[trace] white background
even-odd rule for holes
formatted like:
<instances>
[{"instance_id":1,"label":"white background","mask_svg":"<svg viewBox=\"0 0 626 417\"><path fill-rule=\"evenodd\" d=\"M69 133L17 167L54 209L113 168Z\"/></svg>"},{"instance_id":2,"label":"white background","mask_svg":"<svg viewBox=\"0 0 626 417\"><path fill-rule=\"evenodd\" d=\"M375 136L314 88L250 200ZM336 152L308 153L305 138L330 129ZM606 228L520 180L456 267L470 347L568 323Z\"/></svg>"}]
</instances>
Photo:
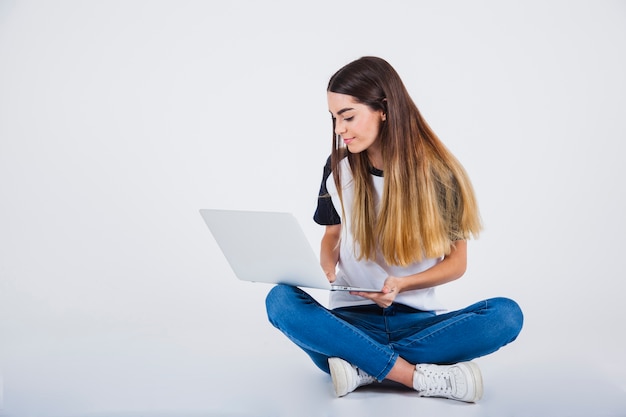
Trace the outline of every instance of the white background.
<instances>
[{"instance_id":1,"label":"white background","mask_svg":"<svg viewBox=\"0 0 626 417\"><path fill-rule=\"evenodd\" d=\"M325 95L326 81L339 67L363 55L383 56L396 68L428 122L465 166L474 182L486 228L479 240L470 243L468 271L464 278L441 288L441 298L453 309L496 294L512 297L522 305L527 321L518 341L492 356L502 358L497 368L541 373L541 366L555 363L571 375L592 374L624 395L626 373L623 300L626 173L623 157L626 125L626 1L319 1L304 3L285 1L0 1L0 343L1 407L7 416L54 416L104 412L224 411L227 403L248 416L239 398L253 398L254 387L282 384L296 390L325 377L266 321L263 302L268 286L237 282L198 213L200 207L294 211L316 250L322 229L311 221L324 162L330 150L331 126ZM304 370L293 381L271 381L289 365ZM502 386L517 377L501 376Z\"/></svg>"}]
</instances>

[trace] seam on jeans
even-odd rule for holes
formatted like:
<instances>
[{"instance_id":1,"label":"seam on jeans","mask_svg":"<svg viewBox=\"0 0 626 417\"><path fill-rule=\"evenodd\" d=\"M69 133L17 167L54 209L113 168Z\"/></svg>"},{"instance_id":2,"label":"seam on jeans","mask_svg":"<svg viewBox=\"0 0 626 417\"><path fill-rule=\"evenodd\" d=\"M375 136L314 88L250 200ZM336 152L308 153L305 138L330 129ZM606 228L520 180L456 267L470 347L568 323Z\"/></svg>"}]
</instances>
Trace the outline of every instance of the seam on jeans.
<instances>
[{"instance_id":1,"label":"seam on jeans","mask_svg":"<svg viewBox=\"0 0 626 417\"><path fill-rule=\"evenodd\" d=\"M488 308L486 299L481 302L485 304L482 308L460 314L457 316L452 316L451 318L444 322L446 325L430 332L418 338L411 338L410 343L405 344L401 343L394 343L398 346L402 346L406 348L410 346L419 342L423 342L428 339L433 337L437 334L450 329L450 327L456 326L463 322L472 318L472 316ZM440 322L433 326L443 323L441 322Z\"/></svg>"},{"instance_id":2,"label":"seam on jeans","mask_svg":"<svg viewBox=\"0 0 626 417\"><path fill-rule=\"evenodd\" d=\"M387 362L382 371L375 375L371 375L381 381L391 369L390 364L394 363L398 356L391 346L387 345L383 345L375 341L365 332L332 313L332 311L323 306L307 293L296 287L295 296L301 299L302 302L312 304L317 308L321 309L323 313L329 316L345 329L350 331L356 336L379 352L388 357ZM287 337L299 346L312 352L316 352L327 357L328 353L319 351L318 349L303 342L293 334L283 332Z\"/></svg>"},{"instance_id":3,"label":"seam on jeans","mask_svg":"<svg viewBox=\"0 0 626 417\"><path fill-rule=\"evenodd\" d=\"M320 305L326 314L330 316L346 329L350 331L357 336L380 352L386 355L391 351L392 353L387 362L383 370L376 375L371 375L380 381L387 375L391 368L390 364L395 363L398 356L389 345L385 345L385 349L381 348L379 343L371 340L371 336L362 334L366 332L348 323L344 320L334 314L329 310Z\"/></svg>"}]
</instances>

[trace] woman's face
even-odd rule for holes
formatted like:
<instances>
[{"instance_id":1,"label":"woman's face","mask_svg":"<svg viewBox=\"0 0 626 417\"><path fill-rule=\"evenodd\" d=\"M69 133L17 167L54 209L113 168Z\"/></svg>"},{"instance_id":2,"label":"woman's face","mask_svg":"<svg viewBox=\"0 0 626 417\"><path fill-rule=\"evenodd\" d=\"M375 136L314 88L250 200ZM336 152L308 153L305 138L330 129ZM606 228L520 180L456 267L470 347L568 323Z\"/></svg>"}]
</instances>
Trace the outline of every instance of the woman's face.
<instances>
[{"instance_id":1,"label":"woman's face","mask_svg":"<svg viewBox=\"0 0 626 417\"><path fill-rule=\"evenodd\" d=\"M359 153L367 150L374 151L379 151L378 139L380 130L380 126L386 117L381 110L373 110L365 104L359 103L351 96L332 92L327 92L328 100L329 110L335 122L335 133L340 136L351 153Z\"/></svg>"}]
</instances>

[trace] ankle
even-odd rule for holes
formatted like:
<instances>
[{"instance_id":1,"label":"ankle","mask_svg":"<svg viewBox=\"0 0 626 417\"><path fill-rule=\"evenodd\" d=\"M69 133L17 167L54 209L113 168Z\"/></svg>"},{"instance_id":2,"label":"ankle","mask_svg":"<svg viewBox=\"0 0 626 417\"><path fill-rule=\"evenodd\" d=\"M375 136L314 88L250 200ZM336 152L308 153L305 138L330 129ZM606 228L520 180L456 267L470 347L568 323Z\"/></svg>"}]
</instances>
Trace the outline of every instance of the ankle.
<instances>
[{"instance_id":1,"label":"ankle","mask_svg":"<svg viewBox=\"0 0 626 417\"><path fill-rule=\"evenodd\" d=\"M411 364L402 358L398 358L396 362L385 378L392 381L399 383L406 386L410 388L414 388L413 382L414 378L414 373L416 369L416 366Z\"/></svg>"}]
</instances>

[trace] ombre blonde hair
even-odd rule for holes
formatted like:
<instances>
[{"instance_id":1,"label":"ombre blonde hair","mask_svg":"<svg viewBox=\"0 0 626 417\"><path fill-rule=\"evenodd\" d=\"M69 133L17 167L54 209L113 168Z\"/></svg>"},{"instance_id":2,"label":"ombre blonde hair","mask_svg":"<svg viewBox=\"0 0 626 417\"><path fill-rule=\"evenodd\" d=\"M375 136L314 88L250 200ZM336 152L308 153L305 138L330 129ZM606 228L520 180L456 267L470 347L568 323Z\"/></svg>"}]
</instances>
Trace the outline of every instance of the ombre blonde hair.
<instances>
[{"instance_id":1,"label":"ombre blonde hair","mask_svg":"<svg viewBox=\"0 0 626 417\"><path fill-rule=\"evenodd\" d=\"M384 186L379 212L376 211L370 165L366 151L354 154L347 151L333 131L333 148L331 156L331 169L343 208L339 162L347 157L354 179L355 192L352 213L352 233L360 248L359 259L374 259L379 249L388 264L405 266L423 259L443 256L450 253L455 241L477 237L482 227L474 190L465 169L434 133L423 118L396 71L385 60L375 57L363 57L344 66L331 77L327 91L353 96L357 102L365 104L375 111L382 110L386 115L386 121L382 124L378 139L381 144L384 169Z\"/></svg>"}]
</instances>

